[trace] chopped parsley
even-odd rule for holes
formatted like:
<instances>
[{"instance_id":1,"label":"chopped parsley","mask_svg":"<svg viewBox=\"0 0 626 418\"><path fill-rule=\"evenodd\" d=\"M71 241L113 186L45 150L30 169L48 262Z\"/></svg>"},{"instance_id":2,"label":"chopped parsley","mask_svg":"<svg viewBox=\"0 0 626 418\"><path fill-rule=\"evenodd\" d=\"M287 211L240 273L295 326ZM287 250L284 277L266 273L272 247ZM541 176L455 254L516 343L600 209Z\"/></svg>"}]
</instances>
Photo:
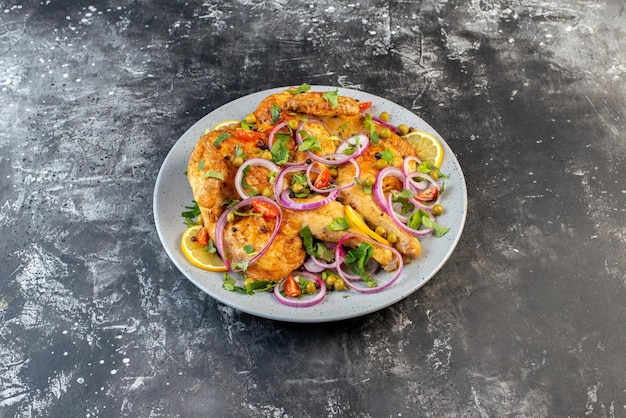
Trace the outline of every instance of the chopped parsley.
<instances>
[{"instance_id":1,"label":"chopped parsley","mask_svg":"<svg viewBox=\"0 0 626 418\"><path fill-rule=\"evenodd\" d=\"M303 139L303 141L298 148L299 151L322 151L320 138L310 135L306 130L302 130L299 132Z\"/></svg>"},{"instance_id":2,"label":"chopped parsley","mask_svg":"<svg viewBox=\"0 0 626 418\"><path fill-rule=\"evenodd\" d=\"M372 118L370 114L366 115L363 123L366 129L367 127L369 134L370 142L374 143L378 143L379 141L379 135L376 131L375 127L375 123Z\"/></svg>"},{"instance_id":3,"label":"chopped parsley","mask_svg":"<svg viewBox=\"0 0 626 418\"><path fill-rule=\"evenodd\" d=\"M389 164L387 165L392 165L393 163L394 155L391 149L387 148L386 149L380 152L380 158L384 160Z\"/></svg>"},{"instance_id":4,"label":"chopped parsley","mask_svg":"<svg viewBox=\"0 0 626 418\"><path fill-rule=\"evenodd\" d=\"M344 217L334 218L333 221L326 228L332 231L340 231L347 230L350 226L348 220Z\"/></svg>"},{"instance_id":5,"label":"chopped parsley","mask_svg":"<svg viewBox=\"0 0 626 418\"><path fill-rule=\"evenodd\" d=\"M194 204L191 206L185 206L185 209L189 209L188 210L181 213L181 215L185 220L185 222L187 226L191 226L196 225L195 218L201 214L200 209L198 204L195 200L191 202Z\"/></svg>"},{"instance_id":6,"label":"chopped parsley","mask_svg":"<svg viewBox=\"0 0 626 418\"><path fill-rule=\"evenodd\" d=\"M373 253L374 249L372 245L362 242L359 246L348 251L345 257L345 263L352 272L362 278L368 287L376 287L375 279L368 274L365 268Z\"/></svg>"},{"instance_id":7,"label":"chopped parsley","mask_svg":"<svg viewBox=\"0 0 626 418\"><path fill-rule=\"evenodd\" d=\"M337 89L333 91L329 91L323 94L322 97L330 103L332 107L338 107L338 89Z\"/></svg>"},{"instance_id":8,"label":"chopped parsley","mask_svg":"<svg viewBox=\"0 0 626 418\"><path fill-rule=\"evenodd\" d=\"M270 110L272 118L271 119L271 123L274 124L280 119L280 115L282 110L278 105L274 104L273 103L270 109Z\"/></svg>"},{"instance_id":9,"label":"chopped parsley","mask_svg":"<svg viewBox=\"0 0 626 418\"><path fill-rule=\"evenodd\" d=\"M225 140L229 138L231 136L230 133L220 133L217 138L213 143L213 145L217 147L218 146Z\"/></svg>"},{"instance_id":10,"label":"chopped parsley","mask_svg":"<svg viewBox=\"0 0 626 418\"><path fill-rule=\"evenodd\" d=\"M304 226L300 231L300 236L302 237L305 250L306 253L320 259L330 262L334 261L335 253L327 247L322 242L318 242L314 239L308 226Z\"/></svg>"},{"instance_id":11,"label":"chopped parsley","mask_svg":"<svg viewBox=\"0 0 626 418\"><path fill-rule=\"evenodd\" d=\"M288 162L290 157L290 153L289 149L286 144L291 140L291 134L283 133L278 132L274 136L274 141L270 151L272 155L272 161L278 165L283 165Z\"/></svg>"},{"instance_id":12,"label":"chopped parsley","mask_svg":"<svg viewBox=\"0 0 626 418\"><path fill-rule=\"evenodd\" d=\"M222 172L213 170L207 170L204 175L205 178L215 178L220 180L224 180L224 176Z\"/></svg>"},{"instance_id":13,"label":"chopped parsley","mask_svg":"<svg viewBox=\"0 0 626 418\"><path fill-rule=\"evenodd\" d=\"M288 89L287 92L293 95L294 95L306 92L310 90L311 88L311 86L305 83L304 83L297 88L293 89Z\"/></svg>"},{"instance_id":14,"label":"chopped parsley","mask_svg":"<svg viewBox=\"0 0 626 418\"><path fill-rule=\"evenodd\" d=\"M252 295L258 292L263 292L267 291L271 289L275 286L275 282L268 281L264 280L250 280L245 282L244 286L238 286L237 281L226 273L224 273L223 288L228 291L233 291L242 293Z\"/></svg>"}]
</instances>

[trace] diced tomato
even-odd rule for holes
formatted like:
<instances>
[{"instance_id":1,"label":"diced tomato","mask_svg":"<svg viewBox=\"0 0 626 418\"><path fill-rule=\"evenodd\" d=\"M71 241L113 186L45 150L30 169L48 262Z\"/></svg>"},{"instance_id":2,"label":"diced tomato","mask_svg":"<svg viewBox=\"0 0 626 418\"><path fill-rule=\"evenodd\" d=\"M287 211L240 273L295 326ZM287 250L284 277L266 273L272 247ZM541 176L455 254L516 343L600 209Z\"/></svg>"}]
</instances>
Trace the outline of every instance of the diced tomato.
<instances>
[{"instance_id":1,"label":"diced tomato","mask_svg":"<svg viewBox=\"0 0 626 418\"><path fill-rule=\"evenodd\" d=\"M330 184L331 175L330 171L327 166L324 166L322 170L317 177L313 184L313 186L319 189L322 189L326 187Z\"/></svg>"},{"instance_id":2,"label":"diced tomato","mask_svg":"<svg viewBox=\"0 0 626 418\"><path fill-rule=\"evenodd\" d=\"M295 297L299 296L302 292L299 285L295 279L291 274L290 276L288 276L284 283L283 290L286 295L291 297Z\"/></svg>"},{"instance_id":3,"label":"diced tomato","mask_svg":"<svg viewBox=\"0 0 626 418\"><path fill-rule=\"evenodd\" d=\"M277 208L266 202L256 199L252 201L252 205L254 210L258 213L262 214L265 219L272 219L277 217L279 212Z\"/></svg>"},{"instance_id":4,"label":"diced tomato","mask_svg":"<svg viewBox=\"0 0 626 418\"><path fill-rule=\"evenodd\" d=\"M204 245L208 245L209 241L209 236L207 231L206 228L201 228L197 233L195 237L197 243L204 246Z\"/></svg>"},{"instance_id":5,"label":"diced tomato","mask_svg":"<svg viewBox=\"0 0 626 418\"><path fill-rule=\"evenodd\" d=\"M359 102L359 108L360 112L362 112L370 108L372 104L372 102L370 101L366 102Z\"/></svg>"},{"instance_id":6,"label":"diced tomato","mask_svg":"<svg viewBox=\"0 0 626 418\"><path fill-rule=\"evenodd\" d=\"M421 201L430 201L436 199L438 195L439 189L438 187L432 186L422 191L415 195L415 198Z\"/></svg>"},{"instance_id":7,"label":"diced tomato","mask_svg":"<svg viewBox=\"0 0 626 418\"><path fill-rule=\"evenodd\" d=\"M261 138L262 134L259 132L247 129L240 128L236 128L235 131L235 136L240 139L244 141L257 141Z\"/></svg>"}]
</instances>

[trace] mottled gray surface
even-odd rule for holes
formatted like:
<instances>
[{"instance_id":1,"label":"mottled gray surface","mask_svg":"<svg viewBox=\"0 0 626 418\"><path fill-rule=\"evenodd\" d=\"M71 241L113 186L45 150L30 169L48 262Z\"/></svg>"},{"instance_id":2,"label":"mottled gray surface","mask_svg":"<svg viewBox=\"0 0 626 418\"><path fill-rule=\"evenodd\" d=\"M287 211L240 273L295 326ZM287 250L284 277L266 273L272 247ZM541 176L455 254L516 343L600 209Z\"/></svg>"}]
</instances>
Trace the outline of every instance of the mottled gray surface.
<instances>
[{"instance_id":1,"label":"mottled gray surface","mask_svg":"<svg viewBox=\"0 0 626 418\"><path fill-rule=\"evenodd\" d=\"M626 417L626 13L624 0L494 0L318 2L302 1L84 1L0 1L0 289L0 417L214 416L219 417L300 417L525 416ZM174 268L163 250L153 225L151 197L158 170L169 149L187 128L214 108L253 91L302 82L350 87L380 95L415 111L445 137L463 167L468 186L469 208L465 233L448 263L425 287L398 304L364 318L321 325L284 324L239 313L201 293Z\"/></svg>"}]
</instances>

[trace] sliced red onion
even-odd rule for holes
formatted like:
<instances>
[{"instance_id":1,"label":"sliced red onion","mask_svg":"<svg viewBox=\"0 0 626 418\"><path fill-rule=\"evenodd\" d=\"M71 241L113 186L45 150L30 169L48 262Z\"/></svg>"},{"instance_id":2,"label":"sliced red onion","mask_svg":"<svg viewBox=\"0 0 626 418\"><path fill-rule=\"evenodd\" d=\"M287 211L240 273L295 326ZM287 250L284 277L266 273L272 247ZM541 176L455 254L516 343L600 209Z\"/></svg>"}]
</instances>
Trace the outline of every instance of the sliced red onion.
<instances>
[{"instance_id":1,"label":"sliced red onion","mask_svg":"<svg viewBox=\"0 0 626 418\"><path fill-rule=\"evenodd\" d=\"M228 214L231 212L247 206L251 206L253 200L260 200L269 204L277 208L278 212L274 229L268 241L260 251L248 261L249 265L253 264L264 254L274 241L282 225L282 220L283 216L281 207L274 201L268 198L261 196L255 196L243 200L225 210L218 219L215 230L215 246L226 267L231 271L231 264L226 256L224 246L224 230L227 223Z\"/></svg>"},{"instance_id":2,"label":"sliced red onion","mask_svg":"<svg viewBox=\"0 0 626 418\"><path fill-rule=\"evenodd\" d=\"M280 173L280 168L273 162L263 158L250 158L243 163L238 169L235 176L235 187L240 197L243 199L249 198L250 196L245 190L242 184L244 172L245 168L249 166L257 166L265 168L272 172Z\"/></svg>"},{"instance_id":3,"label":"sliced red onion","mask_svg":"<svg viewBox=\"0 0 626 418\"><path fill-rule=\"evenodd\" d=\"M315 282L319 287L314 295L305 295L304 293L298 297L291 297L285 296L281 293L286 279L279 281L275 287L273 292L277 301L287 306L300 308L313 306L323 301L327 293L326 283L321 278L314 274L306 272L298 272L292 275L301 276Z\"/></svg>"},{"instance_id":4,"label":"sliced red onion","mask_svg":"<svg viewBox=\"0 0 626 418\"><path fill-rule=\"evenodd\" d=\"M398 128L391 124L384 121L377 117L372 116L372 120L378 124L389 129L393 132L397 134L398 134L399 131Z\"/></svg>"},{"instance_id":5,"label":"sliced red onion","mask_svg":"<svg viewBox=\"0 0 626 418\"><path fill-rule=\"evenodd\" d=\"M277 198L277 202L283 206L289 209L298 210L310 210L318 208L325 205L334 200L336 200L339 195L339 189L332 189L323 199L315 201L297 202L292 199L290 195L290 190L284 190Z\"/></svg>"},{"instance_id":6,"label":"sliced red onion","mask_svg":"<svg viewBox=\"0 0 626 418\"><path fill-rule=\"evenodd\" d=\"M384 167L378 174L373 188L373 192L374 198L379 207L387 214L393 210L388 204L384 194L383 187L383 181L385 177L390 176L395 177L404 182L405 178L404 173L399 168L393 167Z\"/></svg>"},{"instance_id":7,"label":"sliced red onion","mask_svg":"<svg viewBox=\"0 0 626 418\"><path fill-rule=\"evenodd\" d=\"M404 158L403 165L403 171L405 176L407 176L411 173L417 170L417 168L422 162L418 157L414 156L408 156ZM414 169L410 167L410 163L414 161L415 163L416 161L416 165L415 169Z\"/></svg>"}]
</instances>

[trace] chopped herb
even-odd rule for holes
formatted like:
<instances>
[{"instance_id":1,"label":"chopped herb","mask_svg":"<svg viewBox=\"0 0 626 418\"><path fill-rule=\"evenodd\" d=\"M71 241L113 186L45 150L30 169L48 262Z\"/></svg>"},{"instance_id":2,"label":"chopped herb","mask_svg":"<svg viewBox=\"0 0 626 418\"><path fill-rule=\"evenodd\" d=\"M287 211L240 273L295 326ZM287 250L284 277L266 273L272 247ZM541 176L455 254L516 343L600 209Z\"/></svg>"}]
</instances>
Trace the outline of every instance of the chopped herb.
<instances>
[{"instance_id":1,"label":"chopped herb","mask_svg":"<svg viewBox=\"0 0 626 418\"><path fill-rule=\"evenodd\" d=\"M205 164L204 159L202 159L199 161L198 168L200 170L204 170L205 168Z\"/></svg>"},{"instance_id":2,"label":"chopped herb","mask_svg":"<svg viewBox=\"0 0 626 418\"><path fill-rule=\"evenodd\" d=\"M310 90L311 88L311 86L307 84L304 83L295 89L288 89L287 92L293 95L294 95L306 92Z\"/></svg>"},{"instance_id":3,"label":"chopped herb","mask_svg":"<svg viewBox=\"0 0 626 418\"><path fill-rule=\"evenodd\" d=\"M232 264L231 265L232 269L239 269L243 271L246 271L249 265L249 261L244 261L240 262L234 261L230 263Z\"/></svg>"},{"instance_id":4,"label":"chopped herb","mask_svg":"<svg viewBox=\"0 0 626 418\"><path fill-rule=\"evenodd\" d=\"M307 197L312 194L308 184L307 177L302 173L295 173L291 180L291 186L298 184L302 186L301 190L296 193L294 193L295 197L300 198Z\"/></svg>"},{"instance_id":5,"label":"chopped herb","mask_svg":"<svg viewBox=\"0 0 626 418\"><path fill-rule=\"evenodd\" d=\"M338 89L337 89L333 91L329 91L323 94L322 97L328 101L331 105L333 107L338 107Z\"/></svg>"},{"instance_id":6,"label":"chopped herb","mask_svg":"<svg viewBox=\"0 0 626 418\"><path fill-rule=\"evenodd\" d=\"M437 238L439 238L445 235L450 229L451 228L447 228L440 225L436 222L432 220L429 216L427 216L422 218L422 222L425 227L434 229L433 230L433 236Z\"/></svg>"},{"instance_id":7,"label":"chopped herb","mask_svg":"<svg viewBox=\"0 0 626 418\"><path fill-rule=\"evenodd\" d=\"M221 206L224 206L228 208L233 206L238 203L239 203L240 200L236 199L225 199L221 204Z\"/></svg>"},{"instance_id":8,"label":"chopped herb","mask_svg":"<svg viewBox=\"0 0 626 418\"><path fill-rule=\"evenodd\" d=\"M224 180L224 176L222 172L213 170L207 170L204 175L205 178L215 178L220 180Z\"/></svg>"},{"instance_id":9,"label":"chopped herb","mask_svg":"<svg viewBox=\"0 0 626 418\"><path fill-rule=\"evenodd\" d=\"M321 143L320 139L311 135L303 129L300 133L303 138L303 141L298 148L299 151L321 151Z\"/></svg>"},{"instance_id":10,"label":"chopped herb","mask_svg":"<svg viewBox=\"0 0 626 418\"><path fill-rule=\"evenodd\" d=\"M231 136L230 133L223 133L219 135L218 135L217 139L213 142L213 145L217 147L218 146L225 140L229 138Z\"/></svg>"},{"instance_id":11,"label":"chopped herb","mask_svg":"<svg viewBox=\"0 0 626 418\"><path fill-rule=\"evenodd\" d=\"M270 109L271 115L272 116L271 123L274 124L280 119L280 115L282 110L278 105L274 104L273 103Z\"/></svg>"},{"instance_id":12,"label":"chopped herb","mask_svg":"<svg viewBox=\"0 0 626 418\"><path fill-rule=\"evenodd\" d=\"M244 155L243 150L239 144L238 143L235 147L234 154L234 158L242 157L243 159Z\"/></svg>"},{"instance_id":13,"label":"chopped herb","mask_svg":"<svg viewBox=\"0 0 626 418\"><path fill-rule=\"evenodd\" d=\"M321 242L315 242L315 241L308 226L304 226L300 231L300 235L302 238L305 251L308 255L312 255L320 259L330 262L334 261L335 253L327 247Z\"/></svg>"},{"instance_id":14,"label":"chopped herb","mask_svg":"<svg viewBox=\"0 0 626 418\"><path fill-rule=\"evenodd\" d=\"M374 143L378 143L379 141L379 135L376 131L375 127L376 125L372 119L372 116L368 114L368 116L367 114L363 123L366 128L367 128L369 132L370 142Z\"/></svg>"},{"instance_id":15,"label":"chopped herb","mask_svg":"<svg viewBox=\"0 0 626 418\"><path fill-rule=\"evenodd\" d=\"M359 275L365 282L368 287L375 287L377 282L368 274L365 268L373 253L374 249L370 244L363 242L356 248L352 249L346 253L345 260L344 260L349 269L355 274Z\"/></svg>"},{"instance_id":16,"label":"chopped herb","mask_svg":"<svg viewBox=\"0 0 626 418\"><path fill-rule=\"evenodd\" d=\"M361 181L358 177L355 177L354 180L355 184L360 185L361 185L364 193L370 195L368 194L372 194L373 189L372 188L373 186Z\"/></svg>"},{"instance_id":17,"label":"chopped herb","mask_svg":"<svg viewBox=\"0 0 626 418\"><path fill-rule=\"evenodd\" d=\"M424 217L428 218L428 213L422 209L420 209L416 211L408 218L407 222L407 226L412 229L417 230L422 225L422 221Z\"/></svg>"},{"instance_id":18,"label":"chopped herb","mask_svg":"<svg viewBox=\"0 0 626 418\"><path fill-rule=\"evenodd\" d=\"M242 184L242 186L253 196L255 196L259 194L258 190L250 185L247 181L247 175L251 167L250 164L243 169Z\"/></svg>"},{"instance_id":19,"label":"chopped herb","mask_svg":"<svg viewBox=\"0 0 626 418\"><path fill-rule=\"evenodd\" d=\"M387 148L381 152L380 153L380 157L388 163L388 165L392 165L393 163L394 156L392 151L388 148Z\"/></svg>"},{"instance_id":20,"label":"chopped herb","mask_svg":"<svg viewBox=\"0 0 626 418\"><path fill-rule=\"evenodd\" d=\"M201 214L198 203L194 200L192 206L185 206L185 209L189 209L188 210L181 213L181 217L185 218L185 223L189 226L191 226L196 225L195 218Z\"/></svg>"},{"instance_id":21,"label":"chopped herb","mask_svg":"<svg viewBox=\"0 0 626 418\"><path fill-rule=\"evenodd\" d=\"M431 166L431 165L428 161L424 161L418 166L417 171L419 172L429 174L434 171L435 172L436 172L438 178L446 178L447 176L439 170L439 168Z\"/></svg>"},{"instance_id":22,"label":"chopped herb","mask_svg":"<svg viewBox=\"0 0 626 418\"><path fill-rule=\"evenodd\" d=\"M248 245L244 245L242 248L245 253L249 255L253 254L255 252L254 250L254 246L247 244Z\"/></svg>"},{"instance_id":23,"label":"chopped herb","mask_svg":"<svg viewBox=\"0 0 626 418\"><path fill-rule=\"evenodd\" d=\"M243 286L239 286L236 284L237 282L234 278L225 273L224 272L223 289L230 291L234 291L250 295L252 295L257 292L263 292L267 291L271 289L275 286L275 282L268 281L264 280L256 280L258 281L251 280Z\"/></svg>"},{"instance_id":24,"label":"chopped herb","mask_svg":"<svg viewBox=\"0 0 626 418\"><path fill-rule=\"evenodd\" d=\"M414 197L414 194L408 190L403 190L399 192L395 190L391 190L393 201L395 203L401 203L401 215L405 215L413 210L415 206L407 199Z\"/></svg>"},{"instance_id":25,"label":"chopped herb","mask_svg":"<svg viewBox=\"0 0 626 418\"><path fill-rule=\"evenodd\" d=\"M216 253L217 250L212 240L210 238L209 241L207 245L205 247L205 251L208 253Z\"/></svg>"},{"instance_id":26,"label":"chopped herb","mask_svg":"<svg viewBox=\"0 0 626 418\"><path fill-rule=\"evenodd\" d=\"M321 259L328 262L333 262L335 258L335 252L329 249L325 244L321 242L317 242L315 247L315 251L313 255L319 259Z\"/></svg>"},{"instance_id":27,"label":"chopped herb","mask_svg":"<svg viewBox=\"0 0 626 418\"><path fill-rule=\"evenodd\" d=\"M350 226L348 221L346 217L342 217L338 218L335 218L327 227L329 230L334 231L340 231L347 230Z\"/></svg>"},{"instance_id":28,"label":"chopped herb","mask_svg":"<svg viewBox=\"0 0 626 418\"><path fill-rule=\"evenodd\" d=\"M272 161L278 165L282 165L288 162L290 157L290 153L289 148L285 145L291 140L291 135L284 133L276 133L274 137L274 141L270 151L272 155Z\"/></svg>"}]
</instances>

